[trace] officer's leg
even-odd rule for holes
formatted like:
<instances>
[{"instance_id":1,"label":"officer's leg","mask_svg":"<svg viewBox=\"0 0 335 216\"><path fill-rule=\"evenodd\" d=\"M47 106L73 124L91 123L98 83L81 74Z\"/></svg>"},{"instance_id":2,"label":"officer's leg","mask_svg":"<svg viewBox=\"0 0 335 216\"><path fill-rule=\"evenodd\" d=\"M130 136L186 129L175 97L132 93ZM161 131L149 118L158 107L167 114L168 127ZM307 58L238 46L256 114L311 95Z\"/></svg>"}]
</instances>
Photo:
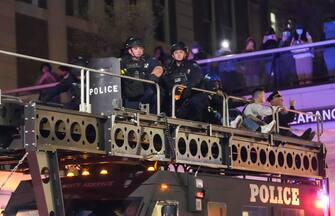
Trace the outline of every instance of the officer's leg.
<instances>
[{"instance_id":1,"label":"officer's leg","mask_svg":"<svg viewBox=\"0 0 335 216\"><path fill-rule=\"evenodd\" d=\"M75 110L79 110L79 104L75 102L71 101L73 102L65 103L64 106L65 109Z\"/></svg>"},{"instance_id":2,"label":"officer's leg","mask_svg":"<svg viewBox=\"0 0 335 216\"><path fill-rule=\"evenodd\" d=\"M149 104L150 106L150 113L157 113L157 98L156 91L151 87L147 87L145 90L144 95L141 99L140 102L144 104Z\"/></svg>"},{"instance_id":3,"label":"officer's leg","mask_svg":"<svg viewBox=\"0 0 335 216\"><path fill-rule=\"evenodd\" d=\"M189 119L197 121L203 121L203 115L205 110L208 106L208 97L204 94L199 93L201 94L196 94L192 96L188 104L190 112L189 115Z\"/></svg>"},{"instance_id":4,"label":"officer's leg","mask_svg":"<svg viewBox=\"0 0 335 216\"><path fill-rule=\"evenodd\" d=\"M231 109L229 109L229 121L234 121L232 120L236 119L237 116L242 115L242 112L239 110L235 108Z\"/></svg>"},{"instance_id":5,"label":"officer's leg","mask_svg":"<svg viewBox=\"0 0 335 216\"><path fill-rule=\"evenodd\" d=\"M175 107L176 107L175 109L175 113L177 118L188 119L189 114L190 116L189 106L190 108L189 103L189 101L191 100L187 99L182 101L177 101Z\"/></svg>"},{"instance_id":6,"label":"officer's leg","mask_svg":"<svg viewBox=\"0 0 335 216\"><path fill-rule=\"evenodd\" d=\"M171 116L172 105L171 96L165 92L164 92L161 97L161 111L165 113L166 113L167 116Z\"/></svg>"},{"instance_id":7,"label":"officer's leg","mask_svg":"<svg viewBox=\"0 0 335 216\"><path fill-rule=\"evenodd\" d=\"M128 98L124 98L123 103L124 107L132 109L138 109L139 105L139 101L135 100L132 100Z\"/></svg>"}]
</instances>

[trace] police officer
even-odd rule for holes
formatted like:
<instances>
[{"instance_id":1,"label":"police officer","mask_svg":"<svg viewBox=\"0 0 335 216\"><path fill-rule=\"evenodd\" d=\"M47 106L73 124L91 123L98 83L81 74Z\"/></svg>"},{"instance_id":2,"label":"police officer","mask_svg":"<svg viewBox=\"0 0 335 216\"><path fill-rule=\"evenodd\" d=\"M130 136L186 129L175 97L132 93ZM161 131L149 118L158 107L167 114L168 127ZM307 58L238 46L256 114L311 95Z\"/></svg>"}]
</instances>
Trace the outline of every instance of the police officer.
<instances>
[{"instance_id":1,"label":"police officer","mask_svg":"<svg viewBox=\"0 0 335 216\"><path fill-rule=\"evenodd\" d=\"M223 97L229 95L223 88L222 84L221 79L217 74L213 73L208 73L204 78L202 86L205 89L216 92L216 95L208 95L209 105L208 103L208 108L206 111L205 118L209 123L216 124L222 124L223 118L222 113L223 115ZM231 127L237 128L242 122L242 113L236 108L242 106L246 105L246 103L241 101L229 100L229 119Z\"/></svg>"},{"instance_id":2,"label":"police officer","mask_svg":"<svg viewBox=\"0 0 335 216\"><path fill-rule=\"evenodd\" d=\"M197 92L191 90L192 87L200 87L202 82L203 76L201 69L196 62L187 60L188 53L188 49L183 42L177 42L171 46L171 50L172 62L168 65L165 66L165 73L163 79L163 83L166 93L167 98L163 101L169 102L169 105L164 106L169 108L166 112L170 113L171 107L171 102L172 92L173 86L179 84L187 86L187 88L177 88L175 93L176 97L176 116L180 118L184 118L199 121L203 121L203 112L206 106L206 96L201 93Z\"/></svg>"},{"instance_id":3,"label":"police officer","mask_svg":"<svg viewBox=\"0 0 335 216\"><path fill-rule=\"evenodd\" d=\"M208 103L208 108L205 113L206 118L207 122L214 124L222 124L223 116L222 117L223 107L223 98L225 95L225 93L222 87L221 81L220 77L216 74L212 73L208 73L204 78L203 82L202 87L207 90L216 92L218 94L214 95L208 95L209 105Z\"/></svg>"},{"instance_id":4,"label":"police officer","mask_svg":"<svg viewBox=\"0 0 335 216\"><path fill-rule=\"evenodd\" d=\"M121 58L121 74L137 78L145 79L150 80L155 82L159 82L159 79L163 73L163 69L158 60L152 58L144 53L144 45L143 41L139 38L133 37L129 37L126 42L125 47L126 54ZM122 79L122 88L123 102L125 107L129 108L138 109L140 104L150 104L150 113L156 113L157 105L157 98L154 85L152 85L143 83L143 82L126 79Z\"/></svg>"},{"instance_id":5,"label":"police officer","mask_svg":"<svg viewBox=\"0 0 335 216\"><path fill-rule=\"evenodd\" d=\"M65 66L62 65L58 67L59 71L59 75L61 78L60 82L54 88L50 89L47 94L43 100L43 102L51 102L53 98L59 96L60 93L66 92L68 95L70 99L69 101L63 104L66 109L78 110L79 109L80 99L80 84L79 86L80 78L80 69L72 68ZM69 62L72 64L80 66L87 67L88 63L87 59L84 58L80 56L79 56Z\"/></svg>"}]
</instances>

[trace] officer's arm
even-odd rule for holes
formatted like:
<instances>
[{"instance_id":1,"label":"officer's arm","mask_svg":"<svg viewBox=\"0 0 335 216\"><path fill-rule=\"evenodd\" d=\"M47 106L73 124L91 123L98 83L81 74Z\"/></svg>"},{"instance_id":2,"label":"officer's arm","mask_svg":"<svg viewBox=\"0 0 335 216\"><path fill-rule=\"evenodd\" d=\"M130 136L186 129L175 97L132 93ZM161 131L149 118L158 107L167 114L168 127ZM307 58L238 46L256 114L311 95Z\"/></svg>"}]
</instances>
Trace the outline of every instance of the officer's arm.
<instances>
[{"instance_id":1,"label":"officer's arm","mask_svg":"<svg viewBox=\"0 0 335 216\"><path fill-rule=\"evenodd\" d=\"M47 94L43 101L46 102L50 101L55 97L61 93L67 91L69 87L69 85L67 81L68 80L62 80L61 82L54 87L47 91Z\"/></svg>"},{"instance_id":2,"label":"officer's arm","mask_svg":"<svg viewBox=\"0 0 335 216\"><path fill-rule=\"evenodd\" d=\"M203 76L200 66L198 66L198 65L194 63L192 69L190 78L189 83L192 86L190 87L195 87L199 86L202 80L203 80Z\"/></svg>"},{"instance_id":3,"label":"officer's arm","mask_svg":"<svg viewBox=\"0 0 335 216\"><path fill-rule=\"evenodd\" d=\"M288 112L287 115L287 120L289 123L294 121L295 117L296 117L296 113L290 112ZM290 106L291 111L292 110L295 110L295 107L294 106Z\"/></svg>"},{"instance_id":4,"label":"officer's arm","mask_svg":"<svg viewBox=\"0 0 335 216\"><path fill-rule=\"evenodd\" d=\"M159 78L160 77L162 76L163 72L163 67L161 66L158 66L154 67L154 68L151 73L153 75L154 75Z\"/></svg>"},{"instance_id":5,"label":"officer's arm","mask_svg":"<svg viewBox=\"0 0 335 216\"><path fill-rule=\"evenodd\" d=\"M150 69L152 68L151 72L149 76L149 80L151 80L155 82L158 82L160 77L162 76L163 72L163 68L157 60L152 58L152 59L149 60Z\"/></svg>"}]
</instances>

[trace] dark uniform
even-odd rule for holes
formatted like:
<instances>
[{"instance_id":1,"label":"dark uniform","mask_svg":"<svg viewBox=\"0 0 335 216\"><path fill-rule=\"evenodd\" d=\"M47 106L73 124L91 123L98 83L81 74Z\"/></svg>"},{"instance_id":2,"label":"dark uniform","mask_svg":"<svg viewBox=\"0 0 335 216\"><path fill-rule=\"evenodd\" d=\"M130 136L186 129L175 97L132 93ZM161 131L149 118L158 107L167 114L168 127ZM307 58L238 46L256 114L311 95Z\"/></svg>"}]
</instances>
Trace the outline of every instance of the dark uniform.
<instances>
[{"instance_id":1,"label":"dark uniform","mask_svg":"<svg viewBox=\"0 0 335 216\"><path fill-rule=\"evenodd\" d=\"M80 89L79 84L80 80L71 72L70 73L70 68L62 66L59 67L63 70L69 71L68 72L68 76L65 76L54 88L50 89L45 97L44 96L43 102L52 102L53 98L54 98L60 95L60 93L67 92L70 98L70 102L64 104L64 108L76 110L79 109L80 99Z\"/></svg>"},{"instance_id":2,"label":"dark uniform","mask_svg":"<svg viewBox=\"0 0 335 216\"><path fill-rule=\"evenodd\" d=\"M44 97L43 102L52 102L53 98L57 97L60 93L67 92L70 98L70 101L64 104L64 108L69 109L77 110L79 109L80 99L80 79L78 78L80 75L80 69L72 68L70 68L66 66L59 66L59 69L65 72L65 73L60 81L58 85L48 91L47 95ZM87 59L82 57L83 56L79 56L75 58L69 63L76 65L84 67L87 67L88 63Z\"/></svg>"},{"instance_id":3,"label":"dark uniform","mask_svg":"<svg viewBox=\"0 0 335 216\"><path fill-rule=\"evenodd\" d=\"M313 132L311 128L306 129L304 132L301 136L295 135L292 131L284 129L280 129L279 132L280 135L292 137L296 138L300 138L308 140L312 140L314 138L315 134L315 132ZM290 112L279 112L279 126L282 127L286 128L290 128L290 123L292 123L295 119L297 115L296 113ZM267 100L270 104L275 97L282 97L278 91L274 91L268 96ZM272 121L273 120L273 116L269 116L265 118L265 122L268 123ZM295 107L291 105L290 108L290 110L295 110Z\"/></svg>"},{"instance_id":4,"label":"dark uniform","mask_svg":"<svg viewBox=\"0 0 335 216\"><path fill-rule=\"evenodd\" d=\"M223 97L217 94L213 95L208 95L208 108L206 111L205 118L207 122L214 124L222 124L223 104ZM217 92L221 91L221 94L227 95L229 93L224 90L222 86L220 77L218 75L214 74L207 74L204 79L203 84L202 82L202 87L207 90ZM230 100L229 103L229 120L231 121L237 117L238 115L242 115L242 113L237 109L235 108L242 106L243 106L247 103L238 101Z\"/></svg>"},{"instance_id":5,"label":"dark uniform","mask_svg":"<svg viewBox=\"0 0 335 216\"><path fill-rule=\"evenodd\" d=\"M172 105L172 92L173 86L178 84L187 86L187 88L176 90L176 116L180 118L184 118L199 121L203 121L203 110L205 109L206 105L203 100L207 99L204 94L197 92L191 90L192 87L196 87L200 88L203 77L201 69L196 62L184 59L183 61L179 62L173 60L169 65L165 66L165 73L163 76L163 84L165 91L166 97L164 101L165 102L164 107L166 108L165 112L170 113ZM187 48L184 43L180 42L175 44L171 46L171 54L177 50L184 50L187 54Z\"/></svg>"},{"instance_id":6,"label":"dark uniform","mask_svg":"<svg viewBox=\"0 0 335 216\"><path fill-rule=\"evenodd\" d=\"M145 104L150 104L150 113L156 113L157 107L157 98L156 93L155 86L151 84L148 84L138 81L126 79L122 79L122 89L123 103L125 107L134 109L138 109L140 103ZM153 58L152 58L145 54L138 59L135 58L128 54L127 54L122 57L121 62L121 74L137 78L150 80L156 82L160 81L158 77L152 74L151 74L155 67L160 66L160 62ZM139 39L130 37L126 44L126 50L134 46L140 46L144 47L143 42Z\"/></svg>"}]
</instances>

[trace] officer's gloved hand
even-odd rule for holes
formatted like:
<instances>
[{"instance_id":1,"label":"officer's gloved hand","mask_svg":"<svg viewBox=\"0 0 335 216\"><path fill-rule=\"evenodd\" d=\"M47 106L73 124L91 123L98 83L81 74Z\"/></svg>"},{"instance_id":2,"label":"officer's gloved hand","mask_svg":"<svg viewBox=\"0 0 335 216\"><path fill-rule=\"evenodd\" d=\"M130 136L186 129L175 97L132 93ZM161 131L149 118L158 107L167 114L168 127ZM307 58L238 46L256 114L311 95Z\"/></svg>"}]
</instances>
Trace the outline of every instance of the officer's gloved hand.
<instances>
[{"instance_id":1,"label":"officer's gloved hand","mask_svg":"<svg viewBox=\"0 0 335 216\"><path fill-rule=\"evenodd\" d=\"M157 83L159 82L159 77L155 76L154 74L150 74L148 78L149 80L154 82Z\"/></svg>"},{"instance_id":2,"label":"officer's gloved hand","mask_svg":"<svg viewBox=\"0 0 335 216\"><path fill-rule=\"evenodd\" d=\"M186 99L191 97L192 95L192 87L188 85L186 86L188 87L183 90L182 99Z\"/></svg>"}]
</instances>

